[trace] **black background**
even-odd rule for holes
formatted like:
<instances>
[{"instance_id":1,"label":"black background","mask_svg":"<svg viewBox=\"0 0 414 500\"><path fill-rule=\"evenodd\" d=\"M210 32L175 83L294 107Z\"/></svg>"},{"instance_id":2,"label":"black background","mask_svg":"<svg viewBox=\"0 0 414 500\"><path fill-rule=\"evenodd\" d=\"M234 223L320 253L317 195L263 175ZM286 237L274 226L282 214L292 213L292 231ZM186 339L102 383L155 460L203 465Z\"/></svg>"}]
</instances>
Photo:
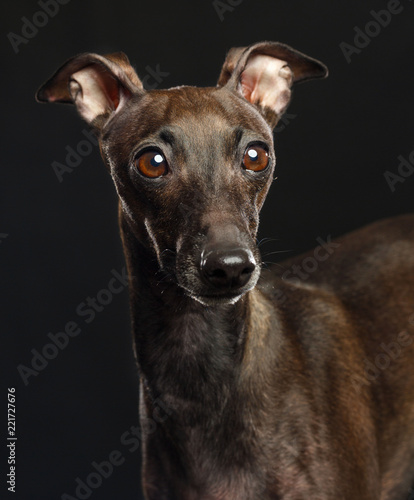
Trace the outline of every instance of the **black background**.
<instances>
[{"instance_id":1,"label":"black background","mask_svg":"<svg viewBox=\"0 0 414 500\"><path fill-rule=\"evenodd\" d=\"M316 245L316 237L337 236L377 219L413 210L414 175L397 185L394 194L383 177L386 170L397 172L399 154L406 158L414 150L413 81L414 44L413 27L414 5L408 0L402 0L403 10L348 63L340 47L341 42L353 43L355 25L363 30L373 14L388 5L385 1L343 2L328 0L244 0L219 16L214 2L110 0L106 2L71 0L15 53L7 33L21 34L23 16L31 20L40 9L38 2L16 1L2 8L2 157L0 175L1 338L5 341L0 409L6 414L6 387L17 388L17 492L13 498L42 500L61 499L63 492L75 497L76 477L85 480L93 470L91 463L105 461L113 450L119 450L126 461L90 495L95 500L140 500L139 452L130 452L119 437L137 422L138 382L132 353L126 289L114 298L88 325L76 312L77 305L107 286L113 269L120 271L124 265L117 225L115 192L95 147L71 173L64 174L60 184L51 166L52 161L65 162L66 146L77 147L85 127L72 107L36 104L34 91L68 58L77 53L126 51L141 78L157 66L166 74L159 87L182 85L214 86L228 48L266 40L280 40L328 64L330 78L297 86L288 114L289 119L276 135L277 177L262 213L261 236L276 239L263 247L264 261L274 261ZM41 350L49 341L47 334L61 331L69 320L78 322L82 332L25 385L17 370L18 365L30 366L33 349ZM6 425L2 425L1 465L6 466ZM1 488L8 495L5 477L3 473Z\"/></svg>"}]
</instances>

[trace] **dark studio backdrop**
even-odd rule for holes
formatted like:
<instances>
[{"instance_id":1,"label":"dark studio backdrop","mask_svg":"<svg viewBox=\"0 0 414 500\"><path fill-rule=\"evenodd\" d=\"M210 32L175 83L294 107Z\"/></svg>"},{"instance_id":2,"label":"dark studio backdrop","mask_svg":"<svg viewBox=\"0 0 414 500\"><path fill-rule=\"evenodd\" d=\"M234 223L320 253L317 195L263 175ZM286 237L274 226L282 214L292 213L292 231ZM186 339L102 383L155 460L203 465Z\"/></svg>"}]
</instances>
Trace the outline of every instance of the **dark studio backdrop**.
<instances>
[{"instance_id":1,"label":"dark studio backdrop","mask_svg":"<svg viewBox=\"0 0 414 500\"><path fill-rule=\"evenodd\" d=\"M41 500L77 498L140 500L140 453L132 431L138 423L138 381L131 346L126 285L122 276L124 264L117 224L117 203L114 189L86 127L71 106L38 105L33 98L36 90L68 57L88 50L102 54L124 50L149 88L182 85L215 86L227 49L263 40L280 40L326 63L330 71L329 79L296 86L292 103L276 132L277 175L262 213L260 237L275 238L261 248L266 262L274 262L317 245L317 238L336 237L377 219L413 211L414 168L404 160L414 162L413 68L414 52L414 4L407 0L348 2L325 0L287 0L159 1L98 1L64 0L60 2L15 1L2 8L2 157L0 173L0 202L1 330L3 342L2 417L6 418L7 388L15 388L17 423L16 494L8 493L6 481L7 464L6 425L2 425L2 498ZM61 345L57 353L51 347L45 349L50 360L38 356L52 340ZM58 163L70 168L58 178L52 166ZM99 298L95 311L85 304L88 298ZM118 465L95 470L110 459ZM94 488L76 490L83 480ZM117 293L108 292L109 283L115 283ZM75 336L58 335L66 329Z\"/></svg>"}]
</instances>

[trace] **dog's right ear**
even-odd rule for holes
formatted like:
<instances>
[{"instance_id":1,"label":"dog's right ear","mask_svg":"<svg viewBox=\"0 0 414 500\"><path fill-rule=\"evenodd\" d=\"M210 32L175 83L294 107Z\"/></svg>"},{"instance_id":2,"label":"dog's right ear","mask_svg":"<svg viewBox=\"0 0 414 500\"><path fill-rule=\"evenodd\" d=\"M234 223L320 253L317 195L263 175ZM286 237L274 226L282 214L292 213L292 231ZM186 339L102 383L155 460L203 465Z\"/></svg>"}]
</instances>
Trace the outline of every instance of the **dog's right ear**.
<instances>
[{"instance_id":1,"label":"dog's right ear","mask_svg":"<svg viewBox=\"0 0 414 500\"><path fill-rule=\"evenodd\" d=\"M142 83L130 64L126 55L121 52L104 56L91 53L82 54L69 59L38 91L35 98L40 102L54 102L75 104L79 113L83 119L96 129L101 129L109 117L122 108L129 98L134 94L144 94Z\"/></svg>"}]
</instances>

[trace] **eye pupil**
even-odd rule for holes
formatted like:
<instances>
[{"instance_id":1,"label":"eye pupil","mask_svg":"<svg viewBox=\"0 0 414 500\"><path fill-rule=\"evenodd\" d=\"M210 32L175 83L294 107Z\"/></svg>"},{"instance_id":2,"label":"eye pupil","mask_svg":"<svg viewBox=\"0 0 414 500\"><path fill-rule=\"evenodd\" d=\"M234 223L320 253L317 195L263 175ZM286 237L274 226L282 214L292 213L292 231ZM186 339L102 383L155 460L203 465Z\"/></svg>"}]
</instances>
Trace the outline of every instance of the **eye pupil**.
<instances>
[{"instance_id":1,"label":"eye pupil","mask_svg":"<svg viewBox=\"0 0 414 500\"><path fill-rule=\"evenodd\" d=\"M160 154L156 154L150 161L152 166L157 167L161 166L160 165L164 160L163 156Z\"/></svg>"},{"instance_id":2,"label":"eye pupil","mask_svg":"<svg viewBox=\"0 0 414 500\"><path fill-rule=\"evenodd\" d=\"M168 166L164 156L157 151L151 150L145 151L135 158L134 163L137 170L143 175L150 178L155 178L160 177L166 174L168 170Z\"/></svg>"},{"instance_id":3,"label":"eye pupil","mask_svg":"<svg viewBox=\"0 0 414 500\"><path fill-rule=\"evenodd\" d=\"M248 151L248 155L251 160L254 161L258 160L259 156L258 152L254 149L249 149Z\"/></svg>"},{"instance_id":4,"label":"eye pupil","mask_svg":"<svg viewBox=\"0 0 414 500\"><path fill-rule=\"evenodd\" d=\"M243 163L243 167L247 170L258 172L265 170L269 163L269 156L267 150L262 147L257 145L248 148L244 154Z\"/></svg>"}]
</instances>

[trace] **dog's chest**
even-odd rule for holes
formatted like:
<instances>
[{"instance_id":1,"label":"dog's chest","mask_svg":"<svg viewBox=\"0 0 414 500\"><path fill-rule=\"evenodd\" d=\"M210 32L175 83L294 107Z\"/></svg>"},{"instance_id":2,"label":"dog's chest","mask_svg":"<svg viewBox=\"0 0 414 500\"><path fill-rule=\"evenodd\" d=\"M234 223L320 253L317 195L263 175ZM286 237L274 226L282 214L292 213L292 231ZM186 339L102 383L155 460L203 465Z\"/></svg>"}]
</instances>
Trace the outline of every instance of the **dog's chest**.
<instances>
[{"instance_id":1,"label":"dog's chest","mask_svg":"<svg viewBox=\"0 0 414 500\"><path fill-rule=\"evenodd\" d=\"M320 488L316 494L315 487L315 481L307 474L302 465L300 456L293 449L291 455L283 454L279 455L278 459L266 459L267 453L267 443L262 443L262 455L258 455L256 445L249 452L248 443L240 441L237 445L233 442L228 444L228 457L232 458L231 465L226 458L226 452L221 456L221 460L216 456L210 455L205 445L198 447L199 441L195 439L189 441L186 449L188 460L188 482L177 487L180 492L180 500L306 500L313 498L320 500L326 500L330 498ZM220 442L226 441L222 436L217 436ZM190 484L197 485L193 488Z\"/></svg>"}]
</instances>

